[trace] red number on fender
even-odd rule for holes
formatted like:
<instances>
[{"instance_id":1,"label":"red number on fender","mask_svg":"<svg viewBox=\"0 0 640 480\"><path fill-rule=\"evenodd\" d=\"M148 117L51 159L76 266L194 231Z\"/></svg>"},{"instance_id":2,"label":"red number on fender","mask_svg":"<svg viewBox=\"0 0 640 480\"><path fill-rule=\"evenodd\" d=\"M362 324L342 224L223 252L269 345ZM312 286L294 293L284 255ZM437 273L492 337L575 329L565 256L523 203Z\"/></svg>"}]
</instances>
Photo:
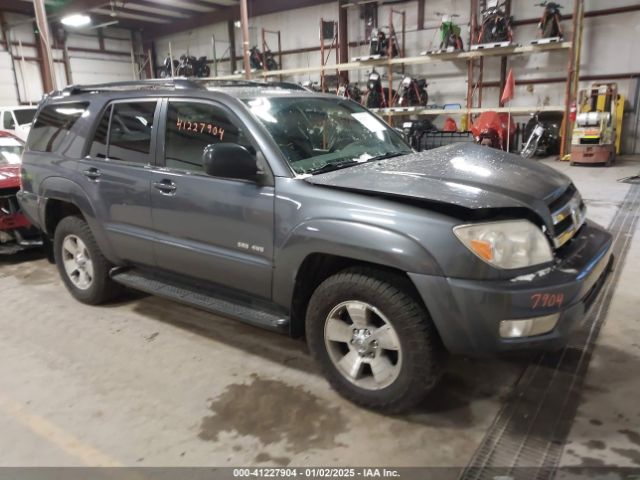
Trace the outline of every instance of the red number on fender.
<instances>
[{"instance_id":1,"label":"red number on fender","mask_svg":"<svg viewBox=\"0 0 640 480\"><path fill-rule=\"evenodd\" d=\"M542 308L561 307L564 301L564 293L536 293L531 296L531 306L533 309Z\"/></svg>"}]
</instances>

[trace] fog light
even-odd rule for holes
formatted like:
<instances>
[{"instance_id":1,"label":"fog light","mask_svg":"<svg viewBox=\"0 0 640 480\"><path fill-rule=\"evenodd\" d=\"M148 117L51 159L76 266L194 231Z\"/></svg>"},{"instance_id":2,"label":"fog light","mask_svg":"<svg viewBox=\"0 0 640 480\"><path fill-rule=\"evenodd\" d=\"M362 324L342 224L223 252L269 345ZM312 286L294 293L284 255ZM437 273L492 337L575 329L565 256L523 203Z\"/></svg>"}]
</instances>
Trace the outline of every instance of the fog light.
<instances>
[{"instance_id":1,"label":"fog light","mask_svg":"<svg viewBox=\"0 0 640 480\"><path fill-rule=\"evenodd\" d=\"M501 321L499 330L501 338L519 338L540 335L549 332L554 329L560 316L560 313L555 313L550 315L538 317L530 319L510 320L505 320Z\"/></svg>"}]
</instances>

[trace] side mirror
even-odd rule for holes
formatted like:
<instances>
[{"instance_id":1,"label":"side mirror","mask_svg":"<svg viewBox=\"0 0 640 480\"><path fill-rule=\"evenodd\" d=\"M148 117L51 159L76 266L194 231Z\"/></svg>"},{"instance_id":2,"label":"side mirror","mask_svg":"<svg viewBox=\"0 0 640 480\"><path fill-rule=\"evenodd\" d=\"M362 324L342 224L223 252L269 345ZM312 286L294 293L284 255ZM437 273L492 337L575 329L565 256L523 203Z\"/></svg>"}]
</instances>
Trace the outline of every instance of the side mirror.
<instances>
[{"instance_id":1,"label":"side mirror","mask_svg":"<svg viewBox=\"0 0 640 480\"><path fill-rule=\"evenodd\" d=\"M263 172L259 170L256 156L248 151L245 147L234 143L209 144L203 151L202 159L204 172L211 176L234 179L253 181L259 183L263 176Z\"/></svg>"}]
</instances>

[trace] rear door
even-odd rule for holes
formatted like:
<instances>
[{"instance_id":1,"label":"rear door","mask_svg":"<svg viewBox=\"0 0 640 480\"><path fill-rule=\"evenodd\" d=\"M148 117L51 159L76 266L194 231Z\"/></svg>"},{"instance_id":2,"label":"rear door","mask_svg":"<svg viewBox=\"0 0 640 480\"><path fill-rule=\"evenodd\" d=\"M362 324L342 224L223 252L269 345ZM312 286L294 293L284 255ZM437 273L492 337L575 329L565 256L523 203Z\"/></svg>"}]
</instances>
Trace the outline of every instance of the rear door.
<instances>
[{"instance_id":1,"label":"rear door","mask_svg":"<svg viewBox=\"0 0 640 480\"><path fill-rule=\"evenodd\" d=\"M115 101L107 105L98 124L87 156L80 161L79 168L83 188L90 196L99 220L105 228L107 237L115 253L122 259L132 263L151 266L155 264L153 245L150 198L150 188L153 160L155 156L155 139L160 103L159 99L144 98Z\"/></svg>"},{"instance_id":2,"label":"rear door","mask_svg":"<svg viewBox=\"0 0 640 480\"><path fill-rule=\"evenodd\" d=\"M256 153L256 145L248 132L230 109L219 103L181 98L166 100L162 117L167 127L159 129L164 133L159 143L158 162L163 167L155 169L152 175L151 199L153 224L157 239L156 249L158 266L168 271L222 285L266 298L270 298L273 252L274 202L274 188L246 181L213 177L205 174L202 167L202 152L210 144L230 142L241 144L251 151Z\"/></svg>"}]
</instances>

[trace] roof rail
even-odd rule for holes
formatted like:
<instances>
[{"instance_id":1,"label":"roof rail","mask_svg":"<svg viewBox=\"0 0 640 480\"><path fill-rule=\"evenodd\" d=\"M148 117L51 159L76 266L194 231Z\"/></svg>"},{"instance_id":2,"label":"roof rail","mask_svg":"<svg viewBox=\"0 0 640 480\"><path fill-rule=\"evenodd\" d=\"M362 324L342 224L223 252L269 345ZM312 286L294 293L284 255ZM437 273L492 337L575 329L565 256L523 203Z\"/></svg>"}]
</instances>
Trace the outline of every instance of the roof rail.
<instances>
[{"instance_id":1,"label":"roof rail","mask_svg":"<svg viewBox=\"0 0 640 480\"><path fill-rule=\"evenodd\" d=\"M70 95L89 92L106 91L131 90L162 89L207 89L202 83L184 78L165 78L163 79L154 79L134 81L125 81L99 84L79 85L70 85L63 89L61 93Z\"/></svg>"}]
</instances>

